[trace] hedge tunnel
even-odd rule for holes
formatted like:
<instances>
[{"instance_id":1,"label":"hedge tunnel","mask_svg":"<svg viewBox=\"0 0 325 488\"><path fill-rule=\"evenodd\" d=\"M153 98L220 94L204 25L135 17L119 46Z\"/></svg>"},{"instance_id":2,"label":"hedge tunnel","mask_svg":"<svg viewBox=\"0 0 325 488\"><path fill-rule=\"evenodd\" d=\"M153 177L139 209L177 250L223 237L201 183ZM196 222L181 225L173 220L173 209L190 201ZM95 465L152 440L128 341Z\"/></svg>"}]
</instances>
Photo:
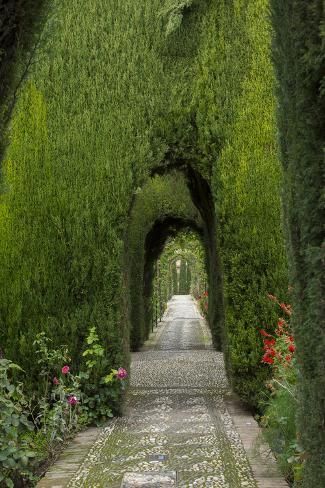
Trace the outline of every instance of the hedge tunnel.
<instances>
[{"instance_id":1,"label":"hedge tunnel","mask_svg":"<svg viewBox=\"0 0 325 488\"><path fill-rule=\"evenodd\" d=\"M223 348L230 384L243 400L255 409L260 405L264 385L271 372L261 361L262 345L258 330L263 327L271 333L278 318L267 298L269 292L287 302L288 282L294 286L295 332L300 363L298 428L307 457L303 486L308 488L325 484L324 382L323 285L321 274L323 232L321 222L323 145L324 141L323 10L322 0L252 0L185 0L98 0L40 1L24 0L22 11L30 14L14 16L0 48L0 73L7 73L0 89L0 127L6 129L1 140L0 229L0 353L20 364L28 373L29 390L37 391L38 368L31 345L37 332L45 331L55 345L68 344L74 368L79 366L88 328L95 325L111 365L128 364L130 347L139 348L148 333L154 266L174 237L191 228L201 240L205 251L209 294L209 320L216 348Z\"/></svg>"},{"instance_id":2,"label":"hedge tunnel","mask_svg":"<svg viewBox=\"0 0 325 488\"><path fill-rule=\"evenodd\" d=\"M185 218L180 218L173 216L166 217L162 220L157 220L147 235L145 242L145 253L144 276L144 284L143 295L145 311L145 323L149 328L152 320L151 302L153 289L153 281L155 270L155 264L162 253L168 238L175 237L180 231L185 229L195 231L198 235L202 236L202 230L195 221L188 220ZM149 330L147 329L147 336Z\"/></svg>"}]
</instances>

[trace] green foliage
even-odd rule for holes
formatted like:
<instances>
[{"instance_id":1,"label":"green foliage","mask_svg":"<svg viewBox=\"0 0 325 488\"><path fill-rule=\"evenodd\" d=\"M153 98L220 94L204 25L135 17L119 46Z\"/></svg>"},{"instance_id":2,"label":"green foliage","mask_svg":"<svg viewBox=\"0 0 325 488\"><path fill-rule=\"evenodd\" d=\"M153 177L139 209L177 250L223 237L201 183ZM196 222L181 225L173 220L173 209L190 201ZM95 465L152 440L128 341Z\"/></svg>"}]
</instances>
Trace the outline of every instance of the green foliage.
<instances>
[{"instance_id":1,"label":"green foliage","mask_svg":"<svg viewBox=\"0 0 325 488\"><path fill-rule=\"evenodd\" d=\"M273 22L275 27L274 54L278 80L279 111L278 115L281 150L281 157L286 179L286 191L284 196L285 212L290 250L291 278L294 285L294 311L293 324L297 347L297 355L299 359L298 418L298 430L306 456L302 486L306 488L325 485L325 441L324 418L325 392L324 361L325 344L324 327L324 230L322 226L324 210L324 128L325 124L324 61L324 3L320 0L290 0L286 2L272 0Z\"/></svg>"},{"instance_id":2,"label":"green foliage","mask_svg":"<svg viewBox=\"0 0 325 488\"><path fill-rule=\"evenodd\" d=\"M267 0L260 0L252 2L238 1L234 2L220 1L216 9L210 7L209 14L204 19L205 35L201 45L192 109L196 111L197 136L198 145L204 157L212 161L212 175L211 184L216 206L218 244L221 250L225 304L225 322L224 347L228 372L233 388L251 405L256 406L267 374L260 362L260 343L257 331L258 326L272 322L273 313L267 303L266 293L271 290L282 295L287 286L286 260L281 222L281 204L280 200L281 172L278 156L274 87L275 83L271 57L271 27L269 23Z\"/></svg>"},{"instance_id":3,"label":"green foliage","mask_svg":"<svg viewBox=\"0 0 325 488\"><path fill-rule=\"evenodd\" d=\"M290 481L295 481L295 485L299 486L302 476L305 454L301 446L297 431L296 420L298 403L297 398L297 377L296 348L290 321L292 310L290 305L278 301L277 297L269 295L270 300L277 305L277 309L281 311L281 315L278 319L274 335L270 334L263 329L259 330L263 339L263 355L261 361L272 368L272 379L266 384L271 393L264 406L265 411L261 419L261 423L264 427L264 434L276 456L277 460L284 475Z\"/></svg>"},{"instance_id":4,"label":"green foliage","mask_svg":"<svg viewBox=\"0 0 325 488\"><path fill-rule=\"evenodd\" d=\"M279 388L271 399L270 404L266 410L262 418L262 424L264 428L264 434L271 448L274 452L282 472L287 479L292 482L294 475L296 471L296 486L300 486L298 483L301 476L301 469L297 466L302 466L301 461L301 447L297 444L296 427L296 420L297 402L290 392L283 388Z\"/></svg>"},{"instance_id":5,"label":"green foliage","mask_svg":"<svg viewBox=\"0 0 325 488\"><path fill-rule=\"evenodd\" d=\"M184 225L194 224L199 226L202 222L198 211L192 203L184 177L176 172L170 175L162 176L157 176L148 181L136 196L131 213L127 244L127 251L129 255L131 303L131 321L132 325L131 336L131 343L133 348L138 348L148 336L153 315L151 299L153 292L152 284L155 273L154 265L161 253L170 233L177 233L176 224L164 228L164 224L171 218L184 219ZM162 230L153 231L157 222L161 224ZM146 238L152 231L150 245ZM162 299L165 303L170 297ZM139 284L144 283L143 289ZM159 309L160 316L163 309Z\"/></svg>"},{"instance_id":6,"label":"green foliage","mask_svg":"<svg viewBox=\"0 0 325 488\"><path fill-rule=\"evenodd\" d=\"M105 355L105 351L100 342L96 327L89 327L88 334L86 340L87 347L81 355L86 358L86 370L79 373L76 377L80 383L81 397L81 405L83 421L87 424L99 424L107 420L120 410L121 392L120 388L122 384L116 377L116 370L112 369L109 374L109 362Z\"/></svg>"},{"instance_id":7,"label":"green foliage","mask_svg":"<svg viewBox=\"0 0 325 488\"><path fill-rule=\"evenodd\" d=\"M96 327L91 327L89 330L89 334L86 339L86 342L89 347L82 353L83 357L89 357L86 361L86 365L88 369L94 368L98 362L98 360L104 356L104 349L99 343L99 339L98 335L96 331Z\"/></svg>"},{"instance_id":8,"label":"green foliage","mask_svg":"<svg viewBox=\"0 0 325 488\"><path fill-rule=\"evenodd\" d=\"M159 12L161 16L168 19L166 25L166 36L168 36L177 30L180 26L182 22L185 9L189 7L193 4L193 0L172 0L172 2L169 2L168 7Z\"/></svg>"},{"instance_id":9,"label":"green foliage","mask_svg":"<svg viewBox=\"0 0 325 488\"><path fill-rule=\"evenodd\" d=\"M17 482L37 479L33 474L41 462L55 454L60 444L67 440L82 426L102 423L113 416L113 410L118 411L121 394L127 374L123 369L122 378L119 374L120 370L113 369L107 374L107 359L103 358L104 349L101 345L95 327L90 327L86 342L88 346L83 355L88 358L86 362L87 369L74 375L66 362L68 358L68 351L64 345L55 350L51 346L51 340L43 333L38 334L34 342L37 353L39 369L39 382L37 395L26 397L23 391L23 384L11 379L12 373L22 371L20 367L6 359L0 359L0 385L1 389L0 400L0 485L12 487Z\"/></svg>"},{"instance_id":10,"label":"green foliage","mask_svg":"<svg viewBox=\"0 0 325 488\"><path fill-rule=\"evenodd\" d=\"M7 144L6 129L12 115L13 110L18 97L19 90L26 80L36 52L41 41L41 32L45 19L49 4L48 0L5 0L0 3L0 121L0 158L2 159L3 153ZM2 166L0 160L0 195L6 187L2 177Z\"/></svg>"},{"instance_id":11,"label":"green foliage","mask_svg":"<svg viewBox=\"0 0 325 488\"><path fill-rule=\"evenodd\" d=\"M34 428L33 424L28 420L28 416L27 402L23 392L21 383L11 380L12 373L16 371L22 371L19 366L7 359L0 359L0 486L15 487L14 482L23 477L26 479L32 479L33 477L30 465L36 455L33 445L24 436Z\"/></svg>"},{"instance_id":12,"label":"green foliage","mask_svg":"<svg viewBox=\"0 0 325 488\"><path fill-rule=\"evenodd\" d=\"M152 313L154 265L168 238L186 226L202 231L209 285L209 318L215 342L219 347L226 303L223 338L228 370L234 388L250 403L256 405L266 372L259 362L260 346L256 330L259 321L271 323L272 313L266 306L266 291L286 288L286 268L281 227L280 196L281 176L276 139L274 80L270 51L271 35L267 0L247 1L169 1L162 7L160 0L124 0L95 0L90 7L86 0L55 1L42 34L42 43L37 52L27 80L21 88L8 134L10 142L3 165L7 191L0 199L0 340L6 356L18 361L29 373L30 380L36 387L38 372L30 346L37 332L43 330L56 348L63 343L69 347L72 368L78 371L88 323L95 326L110 370L117 364L127 364L130 322L132 347L138 348L148 334ZM149 177L157 171L163 176Z\"/></svg>"}]
</instances>

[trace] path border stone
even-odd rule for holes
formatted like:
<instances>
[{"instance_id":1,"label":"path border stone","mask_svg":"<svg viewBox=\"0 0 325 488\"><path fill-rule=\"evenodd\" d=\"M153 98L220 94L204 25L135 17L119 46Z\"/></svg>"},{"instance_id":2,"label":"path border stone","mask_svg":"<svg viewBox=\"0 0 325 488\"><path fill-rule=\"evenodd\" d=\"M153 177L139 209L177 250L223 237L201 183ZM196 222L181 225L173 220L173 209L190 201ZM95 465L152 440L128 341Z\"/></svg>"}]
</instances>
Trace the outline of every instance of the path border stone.
<instances>
[{"instance_id":1,"label":"path border stone","mask_svg":"<svg viewBox=\"0 0 325 488\"><path fill-rule=\"evenodd\" d=\"M61 454L58 459L49 469L46 474L37 484L37 488L65 488L69 482L76 474L80 467L88 456L91 455L92 449L97 442L103 430L102 428L93 427L77 434L68 447Z\"/></svg>"},{"instance_id":2,"label":"path border stone","mask_svg":"<svg viewBox=\"0 0 325 488\"><path fill-rule=\"evenodd\" d=\"M255 419L235 394L225 396L224 401L227 409L233 421L235 427L239 435L247 456L255 479L257 484L258 488L288 488L288 484L284 479L280 472L273 454L269 447L262 437L262 430Z\"/></svg>"}]
</instances>

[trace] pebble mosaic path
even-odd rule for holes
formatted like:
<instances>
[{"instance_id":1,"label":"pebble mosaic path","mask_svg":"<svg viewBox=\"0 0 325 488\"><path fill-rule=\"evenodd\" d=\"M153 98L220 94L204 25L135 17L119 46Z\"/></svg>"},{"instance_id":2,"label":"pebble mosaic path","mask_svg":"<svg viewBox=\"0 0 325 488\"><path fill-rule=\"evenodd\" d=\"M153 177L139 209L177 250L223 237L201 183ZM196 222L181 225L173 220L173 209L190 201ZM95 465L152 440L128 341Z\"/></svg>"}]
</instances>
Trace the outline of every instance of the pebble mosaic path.
<instances>
[{"instance_id":1,"label":"pebble mosaic path","mask_svg":"<svg viewBox=\"0 0 325 488\"><path fill-rule=\"evenodd\" d=\"M213 350L210 333L191 296L175 296L169 303L164 319L141 352L132 354L131 381L125 408L125 415L101 430L84 461L67 483L59 485L52 477L52 484L40 483L38 487L99 488L161 487L252 488L283 488L287 486L277 473L272 459L255 460L252 445L258 433L258 427L253 419L232 401L225 373L222 353ZM253 435L247 431L247 426L253 426Z\"/></svg>"}]
</instances>

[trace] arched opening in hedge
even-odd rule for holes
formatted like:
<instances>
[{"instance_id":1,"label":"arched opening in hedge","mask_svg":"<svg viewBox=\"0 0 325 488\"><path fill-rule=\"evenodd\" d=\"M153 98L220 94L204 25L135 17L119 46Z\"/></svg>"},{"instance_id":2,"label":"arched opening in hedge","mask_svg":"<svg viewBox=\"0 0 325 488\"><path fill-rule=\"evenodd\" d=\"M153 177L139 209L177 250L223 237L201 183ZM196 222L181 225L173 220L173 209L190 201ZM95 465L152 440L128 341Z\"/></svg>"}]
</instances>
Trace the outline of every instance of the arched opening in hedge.
<instances>
[{"instance_id":1,"label":"arched opening in hedge","mask_svg":"<svg viewBox=\"0 0 325 488\"><path fill-rule=\"evenodd\" d=\"M147 235L145 243L144 283L143 290L145 313L146 335L148 335L150 326L152 322L153 316L152 303L153 283L155 272L157 269L156 264L164 249L166 243L168 239L176 237L182 230L191 230L196 233L205 248L203 229L194 221L189 220L172 216L169 216L160 220L159 218L154 224L151 230Z\"/></svg>"},{"instance_id":2,"label":"arched opening in hedge","mask_svg":"<svg viewBox=\"0 0 325 488\"><path fill-rule=\"evenodd\" d=\"M216 231L216 221L212 196L209 184L201 175L188 164L182 161L177 164L166 164L153 169L151 177L141 190L136 194L130 214L130 221L128 237L126 245L126 252L131 256L130 265L130 293L131 349L137 350L148 336L150 329L153 315L151 299L155 265L161 254L168 239L174 237L180 232L185 229L194 231L203 243L208 281L207 286L211 292L212 299L209 303L208 317L216 349L221 350L222 346L223 310L222 285L220 261L217 250ZM139 285L140 279L143 284L142 291Z\"/></svg>"},{"instance_id":3,"label":"arched opening in hedge","mask_svg":"<svg viewBox=\"0 0 325 488\"><path fill-rule=\"evenodd\" d=\"M215 209L215 202L208 179L204 177L198 169L199 163L196 161L191 162L176 156L177 148L174 148L166 157L165 161L160 165L153 168L152 175L158 174L162 175L177 171L184 176L193 204L198 211L202 220L203 238L205 244L206 254L206 261L208 282L207 286L211 291L210 295L208 315L214 344L217 350L222 350L224 339L224 300L223 277L220 250L218 243L218 230L217 219Z\"/></svg>"}]
</instances>

